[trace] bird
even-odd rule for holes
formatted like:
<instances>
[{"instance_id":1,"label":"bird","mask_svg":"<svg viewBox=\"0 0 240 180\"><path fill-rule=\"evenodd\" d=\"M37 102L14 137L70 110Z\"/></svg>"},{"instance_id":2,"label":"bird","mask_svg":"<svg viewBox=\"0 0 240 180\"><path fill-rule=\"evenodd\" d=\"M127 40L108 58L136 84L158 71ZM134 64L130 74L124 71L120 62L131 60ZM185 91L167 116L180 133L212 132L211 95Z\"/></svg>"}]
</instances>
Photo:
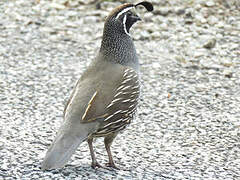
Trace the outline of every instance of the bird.
<instances>
[{"instance_id":1,"label":"bird","mask_svg":"<svg viewBox=\"0 0 240 180\"><path fill-rule=\"evenodd\" d=\"M78 81L64 109L63 117L63 121L58 131L54 140L50 146L41 165L41 170L48 170L61 168L65 165L82 142L87 141L90 151L92 161L91 166L94 168L103 167L97 162L93 148L93 138L104 137L104 143L109 159L107 166L115 169L119 169L114 163L110 147L116 136L129 125L135 116L140 93L139 70L139 62L134 44L130 34L130 29L136 22L141 20L134 10L139 5L144 6L149 11L153 11L153 6L149 1L144 1L137 4L126 3L119 6L112 10L105 20L101 45L98 53L84 72Z\"/></svg>"}]
</instances>

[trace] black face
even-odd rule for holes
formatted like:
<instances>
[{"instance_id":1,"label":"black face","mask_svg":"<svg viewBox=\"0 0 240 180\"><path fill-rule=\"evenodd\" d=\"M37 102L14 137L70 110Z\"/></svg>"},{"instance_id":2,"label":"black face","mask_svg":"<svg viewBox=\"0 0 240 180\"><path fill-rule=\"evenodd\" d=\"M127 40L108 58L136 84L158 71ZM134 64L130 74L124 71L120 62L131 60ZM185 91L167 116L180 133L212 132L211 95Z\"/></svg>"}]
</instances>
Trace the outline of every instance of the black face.
<instances>
[{"instance_id":1,"label":"black face","mask_svg":"<svg viewBox=\"0 0 240 180\"><path fill-rule=\"evenodd\" d=\"M135 14L135 13L130 10L124 13L120 16L119 21L122 23L123 29L125 33L129 35L130 34L128 34L130 29L134 23L141 20L141 18Z\"/></svg>"},{"instance_id":2,"label":"black face","mask_svg":"<svg viewBox=\"0 0 240 180\"><path fill-rule=\"evenodd\" d=\"M141 20L141 18L140 18L135 14L131 11L127 11L129 12L126 12L124 16L126 16L126 22L124 22L124 17L123 19L123 23L125 23L127 32L129 33L130 28L131 28L134 23Z\"/></svg>"}]
</instances>

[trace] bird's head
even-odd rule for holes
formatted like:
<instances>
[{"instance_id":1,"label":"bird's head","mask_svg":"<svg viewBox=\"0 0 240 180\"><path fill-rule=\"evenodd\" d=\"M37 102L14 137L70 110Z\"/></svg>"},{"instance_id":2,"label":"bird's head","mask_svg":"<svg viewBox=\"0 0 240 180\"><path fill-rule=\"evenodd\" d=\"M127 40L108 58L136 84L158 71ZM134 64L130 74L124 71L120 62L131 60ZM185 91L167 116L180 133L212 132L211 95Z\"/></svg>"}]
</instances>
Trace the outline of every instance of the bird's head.
<instances>
[{"instance_id":1,"label":"bird's head","mask_svg":"<svg viewBox=\"0 0 240 180\"><path fill-rule=\"evenodd\" d=\"M136 5L128 3L121 5L116 8L110 13L105 22L105 24L104 33L108 33L112 32L117 33L123 33L129 35L130 28L131 28L134 23L141 20L141 18L136 14L135 9L137 6L141 5L145 7L148 11L152 11L153 9L152 3L145 1L142 2L137 4Z\"/></svg>"}]
</instances>

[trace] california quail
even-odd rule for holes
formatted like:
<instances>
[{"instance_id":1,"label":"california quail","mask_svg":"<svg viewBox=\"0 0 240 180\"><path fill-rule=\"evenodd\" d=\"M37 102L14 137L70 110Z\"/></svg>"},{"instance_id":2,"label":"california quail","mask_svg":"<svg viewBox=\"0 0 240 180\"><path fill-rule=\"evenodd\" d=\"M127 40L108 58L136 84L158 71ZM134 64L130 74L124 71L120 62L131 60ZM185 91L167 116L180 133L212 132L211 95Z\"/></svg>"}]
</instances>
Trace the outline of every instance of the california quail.
<instances>
[{"instance_id":1,"label":"california quail","mask_svg":"<svg viewBox=\"0 0 240 180\"><path fill-rule=\"evenodd\" d=\"M153 7L151 3L145 1L134 5L129 3L121 5L113 10L107 18L105 23L101 47L97 56L80 78L64 110L64 121L59 130L55 139L47 152L42 165L42 170L60 168L65 164L83 141L87 140L89 146L92 159L92 168L100 166L96 160L92 144L94 137L104 137L105 147L107 151L109 159L108 166L116 168L111 153L110 148L111 144L118 133L126 127L132 120L136 110L139 94L139 82L138 78L139 64L134 45L129 33L131 26L140 19L132 9L139 5L143 5L148 11L152 11Z\"/></svg>"}]
</instances>

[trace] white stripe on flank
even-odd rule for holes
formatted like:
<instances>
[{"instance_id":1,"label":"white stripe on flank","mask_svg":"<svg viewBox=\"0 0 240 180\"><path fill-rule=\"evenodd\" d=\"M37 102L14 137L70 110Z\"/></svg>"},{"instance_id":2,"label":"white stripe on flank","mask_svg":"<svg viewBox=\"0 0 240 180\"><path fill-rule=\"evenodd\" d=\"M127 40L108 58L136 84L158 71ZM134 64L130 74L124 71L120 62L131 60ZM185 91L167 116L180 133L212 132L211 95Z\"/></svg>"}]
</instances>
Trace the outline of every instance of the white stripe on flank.
<instances>
[{"instance_id":1,"label":"white stripe on flank","mask_svg":"<svg viewBox=\"0 0 240 180\"><path fill-rule=\"evenodd\" d=\"M105 128L117 123L121 122L123 120L121 119L118 120L107 124L102 128Z\"/></svg>"},{"instance_id":2,"label":"white stripe on flank","mask_svg":"<svg viewBox=\"0 0 240 180\"><path fill-rule=\"evenodd\" d=\"M118 99L114 99L111 103L113 104L118 101L122 100L124 98L116 98Z\"/></svg>"},{"instance_id":3,"label":"white stripe on flank","mask_svg":"<svg viewBox=\"0 0 240 180\"><path fill-rule=\"evenodd\" d=\"M136 74L132 77L135 78L139 77L138 76L138 74Z\"/></svg>"},{"instance_id":4,"label":"white stripe on flank","mask_svg":"<svg viewBox=\"0 0 240 180\"><path fill-rule=\"evenodd\" d=\"M132 70L128 68L128 70L127 68L124 72L123 78L124 77L129 74L127 73Z\"/></svg>"},{"instance_id":5,"label":"white stripe on flank","mask_svg":"<svg viewBox=\"0 0 240 180\"><path fill-rule=\"evenodd\" d=\"M131 102L132 99L127 99L122 101L123 103L127 102Z\"/></svg>"},{"instance_id":6,"label":"white stripe on flank","mask_svg":"<svg viewBox=\"0 0 240 180\"><path fill-rule=\"evenodd\" d=\"M137 95L134 94L129 97L132 98L133 98Z\"/></svg>"},{"instance_id":7,"label":"white stripe on flank","mask_svg":"<svg viewBox=\"0 0 240 180\"><path fill-rule=\"evenodd\" d=\"M133 87L130 85L129 86L125 86L123 89L122 87L122 91L127 90L127 89Z\"/></svg>"},{"instance_id":8,"label":"white stripe on flank","mask_svg":"<svg viewBox=\"0 0 240 180\"><path fill-rule=\"evenodd\" d=\"M125 85L120 85L122 86L118 87L116 91L118 91L125 87Z\"/></svg>"},{"instance_id":9,"label":"white stripe on flank","mask_svg":"<svg viewBox=\"0 0 240 180\"><path fill-rule=\"evenodd\" d=\"M134 109L136 109L136 108L136 104L133 104L129 106L129 110L130 109L134 107L135 107Z\"/></svg>"},{"instance_id":10,"label":"white stripe on flank","mask_svg":"<svg viewBox=\"0 0 240 180\"><path fill-rule=\"evenodd\" d=\"M139 91L132 91L132 93L130 94L134 95L139 94Z\"/></svg>"},{"instance_id":11,"label":"white stripe on flank","mask_svg":"<svg viewBox=\"0 0 240 180\"><path fill-rule=\"evenodd\" d=\"M70 100L70 101L66 109L65 115L64 117L66 120L66 118L69 113L69 109L72 104L72 103L76 96L78 92L78 84L77 86L78 82L78 80L75 86L74 92L72 93L74 93L71 99Z\"/></svg>"},{"instance_id":12,"label":"white stripe on flank","mask_svg":"<svg viewBox=\"0 0 240 180\"><path fill-rule=\"evenodd\" d=\"M105 119L103 120L106 121L114 116L114 114L111 115Z\"/></svg>"},{"instance_id":13,"label":"white stripe on flank","mask_svg":"<svg viewBox=\"0 0 240 180\"><path fill-rule=\"evenodd\" d=\"M129 78L125 79L121 84L123 84L128 83L126 82L133 80Z\"/></svg>"},{"instance_id":14,"label":"white stripe on flank","mask_svg":"<svg viewBox=\"0 0 240 180\"><path fill-rule=\"evenodd\" d=\"M106 108L108 109L109 108L114 104L112 103L110 103Z\"/></svg>"},{"instance_id":15,"label":"white stripe on flank","mask_svg":"<svg viewBox=\"0 0 240 180\"><path fill-rule=\"evenodd\" d=\"M106 118L104 121L106 121L114 116L122 111L123 110L118 110L118 111Z\"/></svg>"},{"instance_id":16,"label":"white stripe on flank","mask_svg":"<svg viewBox=\"0 0 240 180\"><path fill-rule=\"evenodd\" d=\"M91 106L91 104L93 100L97 94L97 90L93 95L88 103L88 105L82 117L82 120L84 120L84 119L87 114L87 113Z\"/></svg>"},{"instance_id":17,"label":"white stripe on flank","mask_svg":"<svg viewBox=\"0 0 240 180\"><path fill-rule=\"evenodd\" d=\"M129 7L127 8L126 8L121 11L117 14L116 19L117 19L123 14L133 8L134 7Z\"/></svg>"},{"instance_id":18,"label":"white stripe on flank","mask_svg":"<svg viewBox=\"0 0 240 180\"><path fill-rule=\"evenodd\" d=\"M123 93L121 92L123 91L119 91L116 95L115 93L114 99L115 98Z\"/></svg>"},{"instance_id":19,"label":"white stripe on flank","mask_svg":"<svg viewBox=\"0 0 240 180\"><path fill-rule=\"evenodd\" d=\"M132 78L136 75L133 73L131 73L127 75L126 78Z\"/></svg>"},{"instance_id":20,"label":"white stripe on flank","mask_svg":"<svg viewBox=\"0 0 240 180\"><path fill-rule=\"evenodd\" d=\"M132 89L139 89L140 85L138 84L134 86L132 86Z\"/></svg>"}]
</instances>

